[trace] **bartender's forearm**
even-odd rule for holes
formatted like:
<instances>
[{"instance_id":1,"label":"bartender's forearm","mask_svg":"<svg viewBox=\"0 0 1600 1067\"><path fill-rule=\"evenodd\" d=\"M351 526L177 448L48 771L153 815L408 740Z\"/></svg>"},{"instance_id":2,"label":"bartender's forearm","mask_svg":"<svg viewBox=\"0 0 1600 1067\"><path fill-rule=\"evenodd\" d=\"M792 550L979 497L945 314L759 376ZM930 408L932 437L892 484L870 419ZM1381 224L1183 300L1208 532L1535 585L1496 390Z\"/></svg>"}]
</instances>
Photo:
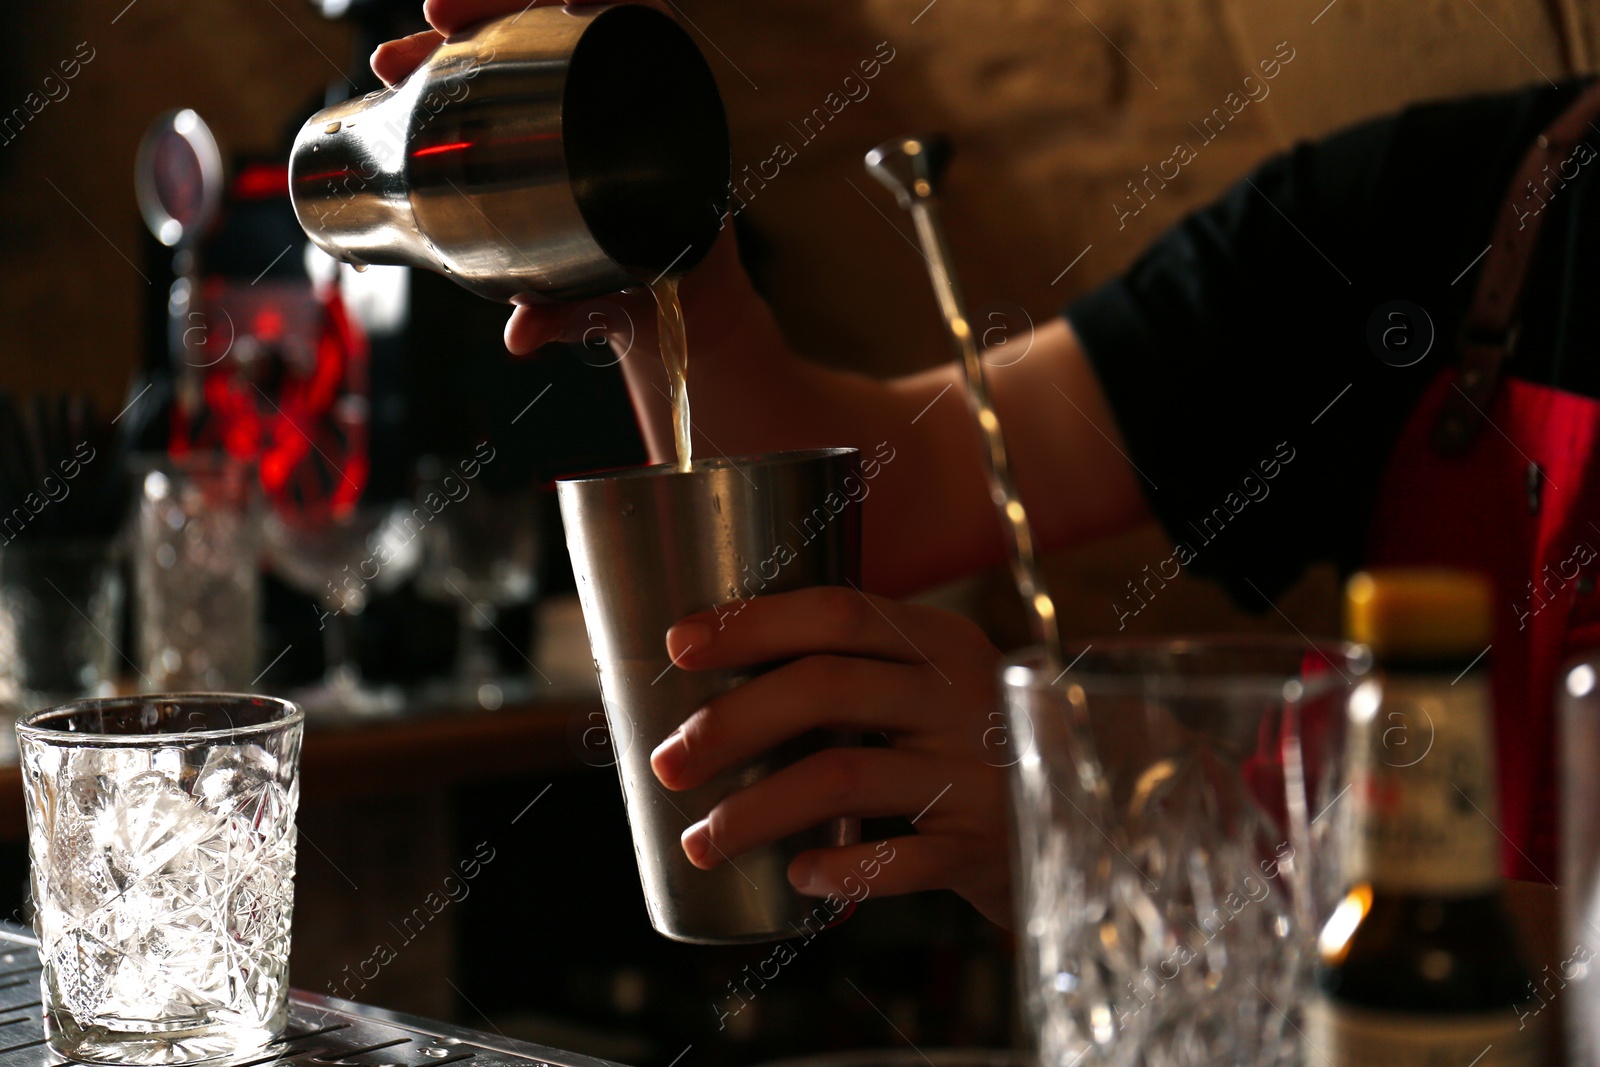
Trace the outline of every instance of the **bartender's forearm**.
<instances>
[{"instance_id":1,"label":"bartender's forearm","mask_svg":"<svg viewBox=\"0 0 1600 1067\"><path fill-rule=\"evenodd\" d=\"M1003 532L989 497L982 461L983 443L967 406L959 364L951 363L885 382L812 364L793 354L765 303L752 298L716 301L714 317L689 320L690 389L697 454L730 456L787 449L851 445L879 463L864 504L864 582L874 592L902 596L1003 561ZM990 368L990 378L1022 495L1043 548L1062 548L1127 528L1147 516L1145 505L1107 403L1069 326L1059 318L1039 329L1026 356L1009 366ZM674 454L664 374L653 345L622 363L653 461L665 461Z\"/></svg>"}]
</instances>

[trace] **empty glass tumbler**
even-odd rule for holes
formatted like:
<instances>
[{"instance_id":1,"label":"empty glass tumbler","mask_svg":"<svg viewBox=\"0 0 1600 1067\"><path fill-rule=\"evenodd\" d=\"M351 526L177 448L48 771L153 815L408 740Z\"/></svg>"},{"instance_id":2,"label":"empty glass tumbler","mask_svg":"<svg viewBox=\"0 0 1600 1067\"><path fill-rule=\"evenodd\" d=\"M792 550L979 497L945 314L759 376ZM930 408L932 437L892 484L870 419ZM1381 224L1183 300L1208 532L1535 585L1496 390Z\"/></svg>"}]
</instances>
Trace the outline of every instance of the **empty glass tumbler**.
<instances>
[{"instance_id":1,"label":"empty glass tumbler","mask_svg":"<svg viewBox=\"0 0 1600 1067\"><path fill-rule=\"evenodd\" d=\"M250 1054L282 1035L286 1022L302 711L276 698L219 694L181 694L85 700L27 715L16 726L29 829L36 931L40 941L45 1026L50 1048L66 1058L87 1063L163 1065L232 1059Z\"/></svg>"},{"instance_id":2,"label":"empty glass tumbler","mask_svg":"<svg viewBox=\"0 0 1600 1067\"><path fill-rule=\"evenodd\" d=\"M1296 1015L1310 984L1313 939L1339 894L1336 843L1347 691L1366 665L1355 649L1270 639L1094 643L1066 671L1028 655L1012 661L1001 671L1008 737L990 736L988 749L1011 762L1018 859L1019 921L1023 924L1022 985L1044 1067L1186 1067L1290 1065L1302 1062Z\"/></svg>"}]
</instances>

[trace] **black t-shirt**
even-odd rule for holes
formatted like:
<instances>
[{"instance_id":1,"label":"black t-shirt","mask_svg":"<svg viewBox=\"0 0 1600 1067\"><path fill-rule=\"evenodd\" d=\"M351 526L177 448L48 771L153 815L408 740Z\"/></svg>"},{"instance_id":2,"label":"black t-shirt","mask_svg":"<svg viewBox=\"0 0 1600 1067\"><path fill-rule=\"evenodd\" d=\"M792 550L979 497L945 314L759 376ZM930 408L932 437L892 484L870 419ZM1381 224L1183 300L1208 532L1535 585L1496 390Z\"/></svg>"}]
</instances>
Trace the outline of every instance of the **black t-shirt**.
<instances>
[{"instance_id":1,"label":"black t-shirt","mask_svg":"<svg viewBox=\"0 0 1600 1067\"><path fill-rule=\"evenodd\" d=\"M1360 565L1377 486L1400 431L1429 381L1456 356L1459 335L1507 185L1527 148L1584 87L1575 83L1417 107L1298 147L1266 163L1216 202L1171 228L1124 274L1074 302L1066 311L1092 362L1142 477L1149 504L1174 541L1173 557L1151 567L1168 578L1178 568L1217 579L1241 605L1260 609L1314 562L1331 559L1347 571ZM1597 235L1596 161L1550 198L1523 305L1521 339L1505 370L1516 377L1600 397L1600 258L1584 240ZM1368 342L1369 326L1383 307L1397 300L1422 308L1436 335L1429 355L1407 368L1382 359Z\"/></svg>"}]
</instances>

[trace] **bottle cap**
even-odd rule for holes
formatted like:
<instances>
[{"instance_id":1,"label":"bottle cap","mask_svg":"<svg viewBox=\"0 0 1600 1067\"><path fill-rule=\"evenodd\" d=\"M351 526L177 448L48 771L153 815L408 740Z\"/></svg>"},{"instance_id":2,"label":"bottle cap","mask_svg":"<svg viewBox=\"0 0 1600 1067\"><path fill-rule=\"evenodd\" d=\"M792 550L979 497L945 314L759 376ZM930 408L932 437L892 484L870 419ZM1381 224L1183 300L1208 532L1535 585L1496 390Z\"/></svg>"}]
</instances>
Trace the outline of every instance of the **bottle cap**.
<instances>
[{"instance_id":1,"label":"bottle cap","mask_svg":"<svg viewBox=\"0 0 1600 1067\"><path fill-rule=\"evenodd\" d=\"M1359 572L1347 581L1345 593L1345 620L1348 639L1370 646L1378 659L1448 660L1479 655L1489 644L1492 633L1491 584L1485 576L1470 572L1439 568L1383 568Z\"/></svg>"}]
</instances>

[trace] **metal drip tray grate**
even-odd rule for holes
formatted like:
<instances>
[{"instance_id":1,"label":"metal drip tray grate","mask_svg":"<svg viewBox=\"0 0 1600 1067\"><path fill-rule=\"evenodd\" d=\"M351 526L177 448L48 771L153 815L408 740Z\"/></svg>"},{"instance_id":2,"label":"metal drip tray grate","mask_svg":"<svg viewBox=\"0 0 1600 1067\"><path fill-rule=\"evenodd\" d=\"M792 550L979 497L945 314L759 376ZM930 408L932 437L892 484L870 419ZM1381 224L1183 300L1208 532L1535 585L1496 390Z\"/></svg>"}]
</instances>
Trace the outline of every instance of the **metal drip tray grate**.
<instances>
[{"instance_id":1,"label":"metal drip tray grate","mask_svg":"<svg viewBox=\"0 0 1600 1067\"><path fill-rule=\"evenodd\" d=\"M232 1067L295 1063L311 1067L438 1067L459 1063L479 1067L618 1067L607 1061L309 993L293 992L287 1036L255 1056L233 1061ZM0 1067L49 1067L67 1062L46 1047L42 1019L37 942L30 932L11 924L0 922Z\"/></svg>"}]
</instances>

